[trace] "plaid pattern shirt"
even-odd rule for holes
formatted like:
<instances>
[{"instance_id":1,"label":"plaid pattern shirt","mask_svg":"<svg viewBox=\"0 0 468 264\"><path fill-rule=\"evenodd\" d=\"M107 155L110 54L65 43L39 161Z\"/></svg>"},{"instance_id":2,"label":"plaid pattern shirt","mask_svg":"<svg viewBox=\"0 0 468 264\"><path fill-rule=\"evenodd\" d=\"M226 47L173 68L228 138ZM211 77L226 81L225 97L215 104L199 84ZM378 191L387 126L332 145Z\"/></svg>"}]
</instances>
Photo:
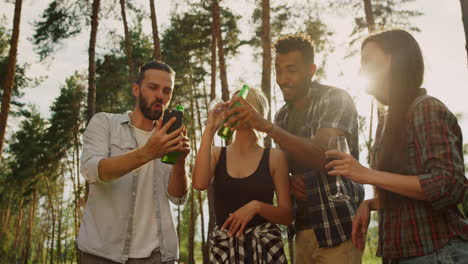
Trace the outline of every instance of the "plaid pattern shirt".
<instances>
[{"instance_id":1,"label":"plaid pattern shirt","mask_svg":"<svg viewBox=\"0 0 468 264\"><path fill-rule=\"evenodd\" d=\"M289 159L290 170L291 174L304 173L305 179L305 187L307 195L307 201L294 200L294 207L295 211L294 224L295 230L313 229L320 247L332 247L350 239L352 228L352 219L360 203L364 197L364 189L362 185L343 178L343 192L351 197L350 201L336 203L328 200L329 196L337 192L335 178L328 176L325 171L304 169L298 171L294 162ZM357 112L353 101L347 92L341 89L323 85L315 81L310 87L308 96L310 103L303 120L294 120L303 124L298 131L287 131L301 137L312 138L320 128L335 128L343 130L349 135L347 139L351 153L355 158L359 159ZM284 129L288 130L288 122L293 122L288 116L292 110L290 105L286 103L277 113L275 117L275 123Z\"/></svg>"},{"instance_id":2,"label":"plaid pattern shirt","mask_svg":"<svg viewBox=\"0 0 468 264\"><path fill-rule=\"evenodd\" d=\"M247 229L242 236L238 237L233 236L233 237L228 236L227 230L221 230L217 225L210 236L210 242L211 246L210 251L210 263L231 263L248 264L252 263L259 264L286 264L287 260L285 254L280 230L276 225L269 223L265 223Z\"/></svg>"},{"instance_id":3,"label":"plaid pattern shirt","mask_svg":"<svg viewBox=\"0 0 468 264\"><path fill-rule=\"evenodd\" d=\"M418 97L408 111L407 124L407 141L409 154L408 175L418 175L422 188L429 200L428 202L405 198L401 199L398 207L379 211L379 245L377 255L386 258L396 258L426 255L440 249L453 237L458 236L468 241L468 222L456 207L463 198L468 186L468 181L464 173L464 166L462 146L462 134L456 118L447 108L444 104L435 98L425 95ZM378 138L382 128L380 123L377 132ZM372 164L378 157L374 156Z\"/></svg>"}]
</instances>

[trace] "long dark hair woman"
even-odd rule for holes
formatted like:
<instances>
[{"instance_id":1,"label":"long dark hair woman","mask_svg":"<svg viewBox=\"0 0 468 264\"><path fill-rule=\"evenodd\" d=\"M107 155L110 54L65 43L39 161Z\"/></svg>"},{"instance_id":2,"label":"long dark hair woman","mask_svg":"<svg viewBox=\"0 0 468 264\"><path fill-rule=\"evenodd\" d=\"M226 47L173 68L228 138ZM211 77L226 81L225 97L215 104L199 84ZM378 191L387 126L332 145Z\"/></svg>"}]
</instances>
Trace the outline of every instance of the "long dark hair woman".
<instances>
[{"instance_id":1,"label":"long dark hair woman","mask_svg":"<svg viewBox=\"0 0 468 264\"><path fill-rule=\"evenodd\" d=\"M339 159L326 164L330 175L341 175L359 183L374 185L376 192L375 198L362 202L353 221L352 239L355 246L363 250L365 245L365 236L369 222L370 210L379 211L379 239L377 255L383 257L384 263L468 263L468 221L458 209L457 204L461 202L468 187L468 181L464 174L464 166L462 146L462 134L455 115L439 100L426 94L426 90L422 87L424 68L423 58L419 45L412 35L402 30L391 30L368 37L363 43L361 50L361 70L370 80L370 93L386 108L379 120L375 144L371 153L371 169L362 166L352 156L335 151L330 151L325 154Z\"/></svg>"}]
</instances>

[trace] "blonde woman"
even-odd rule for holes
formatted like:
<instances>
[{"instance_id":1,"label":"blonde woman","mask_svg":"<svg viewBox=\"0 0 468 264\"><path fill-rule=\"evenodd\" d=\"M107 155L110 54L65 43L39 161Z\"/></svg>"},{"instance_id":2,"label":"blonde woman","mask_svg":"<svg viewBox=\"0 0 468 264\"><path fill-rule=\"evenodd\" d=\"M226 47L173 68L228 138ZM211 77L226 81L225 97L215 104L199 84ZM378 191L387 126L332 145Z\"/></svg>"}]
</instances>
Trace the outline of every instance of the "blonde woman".
<instances>
[{"instance_id":1,"label":"blonde woman","mask_svg":"<svg viewBox=\"0 0 468 264\"><path fill-rule=\"evenodd\" d=\"M222 121L225 117L223 112L219 113L211 109L208 115L207 124L203 133L201 143L194 167L192 178L194 188L198 190L205 190L213 184L216 226L210 237L211 242L210 257L210 263L287 263L283 248L281 233L276 224L289 225L292 220L291 202L289 193L288 170L287 161L284 154L279 149L271 148L264 148L260 143L260 137L259 133L249 128L240 128L236 129L234 140L229 146L225 147L212 146L213 139ZM258 89L251 89L246 100L264 117L268 112L268 104L263 94ZM231 103L220 103L214 109L227 106ZM276 193L277 205L273 204L274 193Z\"/></svg>"}]
</instances>

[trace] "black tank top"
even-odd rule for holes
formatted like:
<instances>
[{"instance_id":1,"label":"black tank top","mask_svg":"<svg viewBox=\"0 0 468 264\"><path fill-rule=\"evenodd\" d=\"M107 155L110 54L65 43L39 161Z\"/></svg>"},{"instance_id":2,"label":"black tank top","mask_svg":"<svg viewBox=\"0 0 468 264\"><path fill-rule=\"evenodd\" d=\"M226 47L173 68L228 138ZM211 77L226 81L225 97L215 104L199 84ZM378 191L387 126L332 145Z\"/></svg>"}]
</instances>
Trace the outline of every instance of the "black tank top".
<instances>
[{"instance_id":1,"label":"black tank top","mask_svg":"<svg viewBox=\"0 0 468 264\"><path fill-rule=\"evenodd\" d=\"M247 177L243 178L234 178L228 174L227 167L226 148L222 147L219 160L216 166L215 174L213 182L214 196L214 203L216 220L216 224L221 227L229 216L229 214L234 212L252 200L257 200L269 204L273 204L274 184L270 173L269 162L269 157L270 149L264 149L260 162L254 173ZM269 222L258 214L245 226L248 228L264 223ZM242 166L242 164L235 163L235 166Z\"/></svg>"}]
</instances>

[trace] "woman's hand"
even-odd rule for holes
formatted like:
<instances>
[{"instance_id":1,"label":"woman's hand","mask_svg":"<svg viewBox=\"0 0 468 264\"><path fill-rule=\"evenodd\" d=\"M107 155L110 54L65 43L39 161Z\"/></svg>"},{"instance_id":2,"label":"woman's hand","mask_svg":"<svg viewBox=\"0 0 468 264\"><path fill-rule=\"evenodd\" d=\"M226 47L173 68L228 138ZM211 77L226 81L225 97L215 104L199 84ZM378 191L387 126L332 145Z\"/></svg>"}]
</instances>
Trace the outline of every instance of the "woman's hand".
<instances>
[{"instance_id":1,"label":"woman's hand","mask_svg":"<svg viewBox=\"0 0 468 264\"><path fill-rule=\"evenodd\" d=\"M370 200L366 200L361 203L357 210L356 214L353 219L352 224L352 241L354 246L362 251L364 250L366 241L366 236L370 219Z\"/></svg>"},{"instance_id":2,"label":"woman's hand","mask_svg":"<svg viewBox=\"0 0 468 264\"><path fill-rule=\"evenodd\" d=\"M209 111L208 116L207 123L207 127L209 126L215 129L217 129L218 128L225 117L225 113L229 104L229 102L223 102L217 104Z\"/></svg>"},{"instance_id":3,"label":"woman's hand","mask_svg":"<svg viewBox=\"0 0 468 264\"><path fill-rule=\"evenodd\" d=\"M235 235L238 237L243 233L246 225L251 221L253 217L257 214L259 205L257 201L251 201L240 208L230 215L226 220L221 229L225 229L229 228L228 232L229 236Z\"/></svg>"},{"instance_id":4,"label":"woman's hand","mask_svg":"<svg viewBox=\"0 0 468 264\"><path fill-rule=\"evenodd\" d=\"M341 152L335 150L331 150L324 153L328 158L332 157L337 159L326 164L325 169L332 169L327 173L330 175L335 176L339 175L347 178L355 182L363 184L369 184L372 176L372 170L363 166L351 155Z\"/></svg>"}]
</instances>

